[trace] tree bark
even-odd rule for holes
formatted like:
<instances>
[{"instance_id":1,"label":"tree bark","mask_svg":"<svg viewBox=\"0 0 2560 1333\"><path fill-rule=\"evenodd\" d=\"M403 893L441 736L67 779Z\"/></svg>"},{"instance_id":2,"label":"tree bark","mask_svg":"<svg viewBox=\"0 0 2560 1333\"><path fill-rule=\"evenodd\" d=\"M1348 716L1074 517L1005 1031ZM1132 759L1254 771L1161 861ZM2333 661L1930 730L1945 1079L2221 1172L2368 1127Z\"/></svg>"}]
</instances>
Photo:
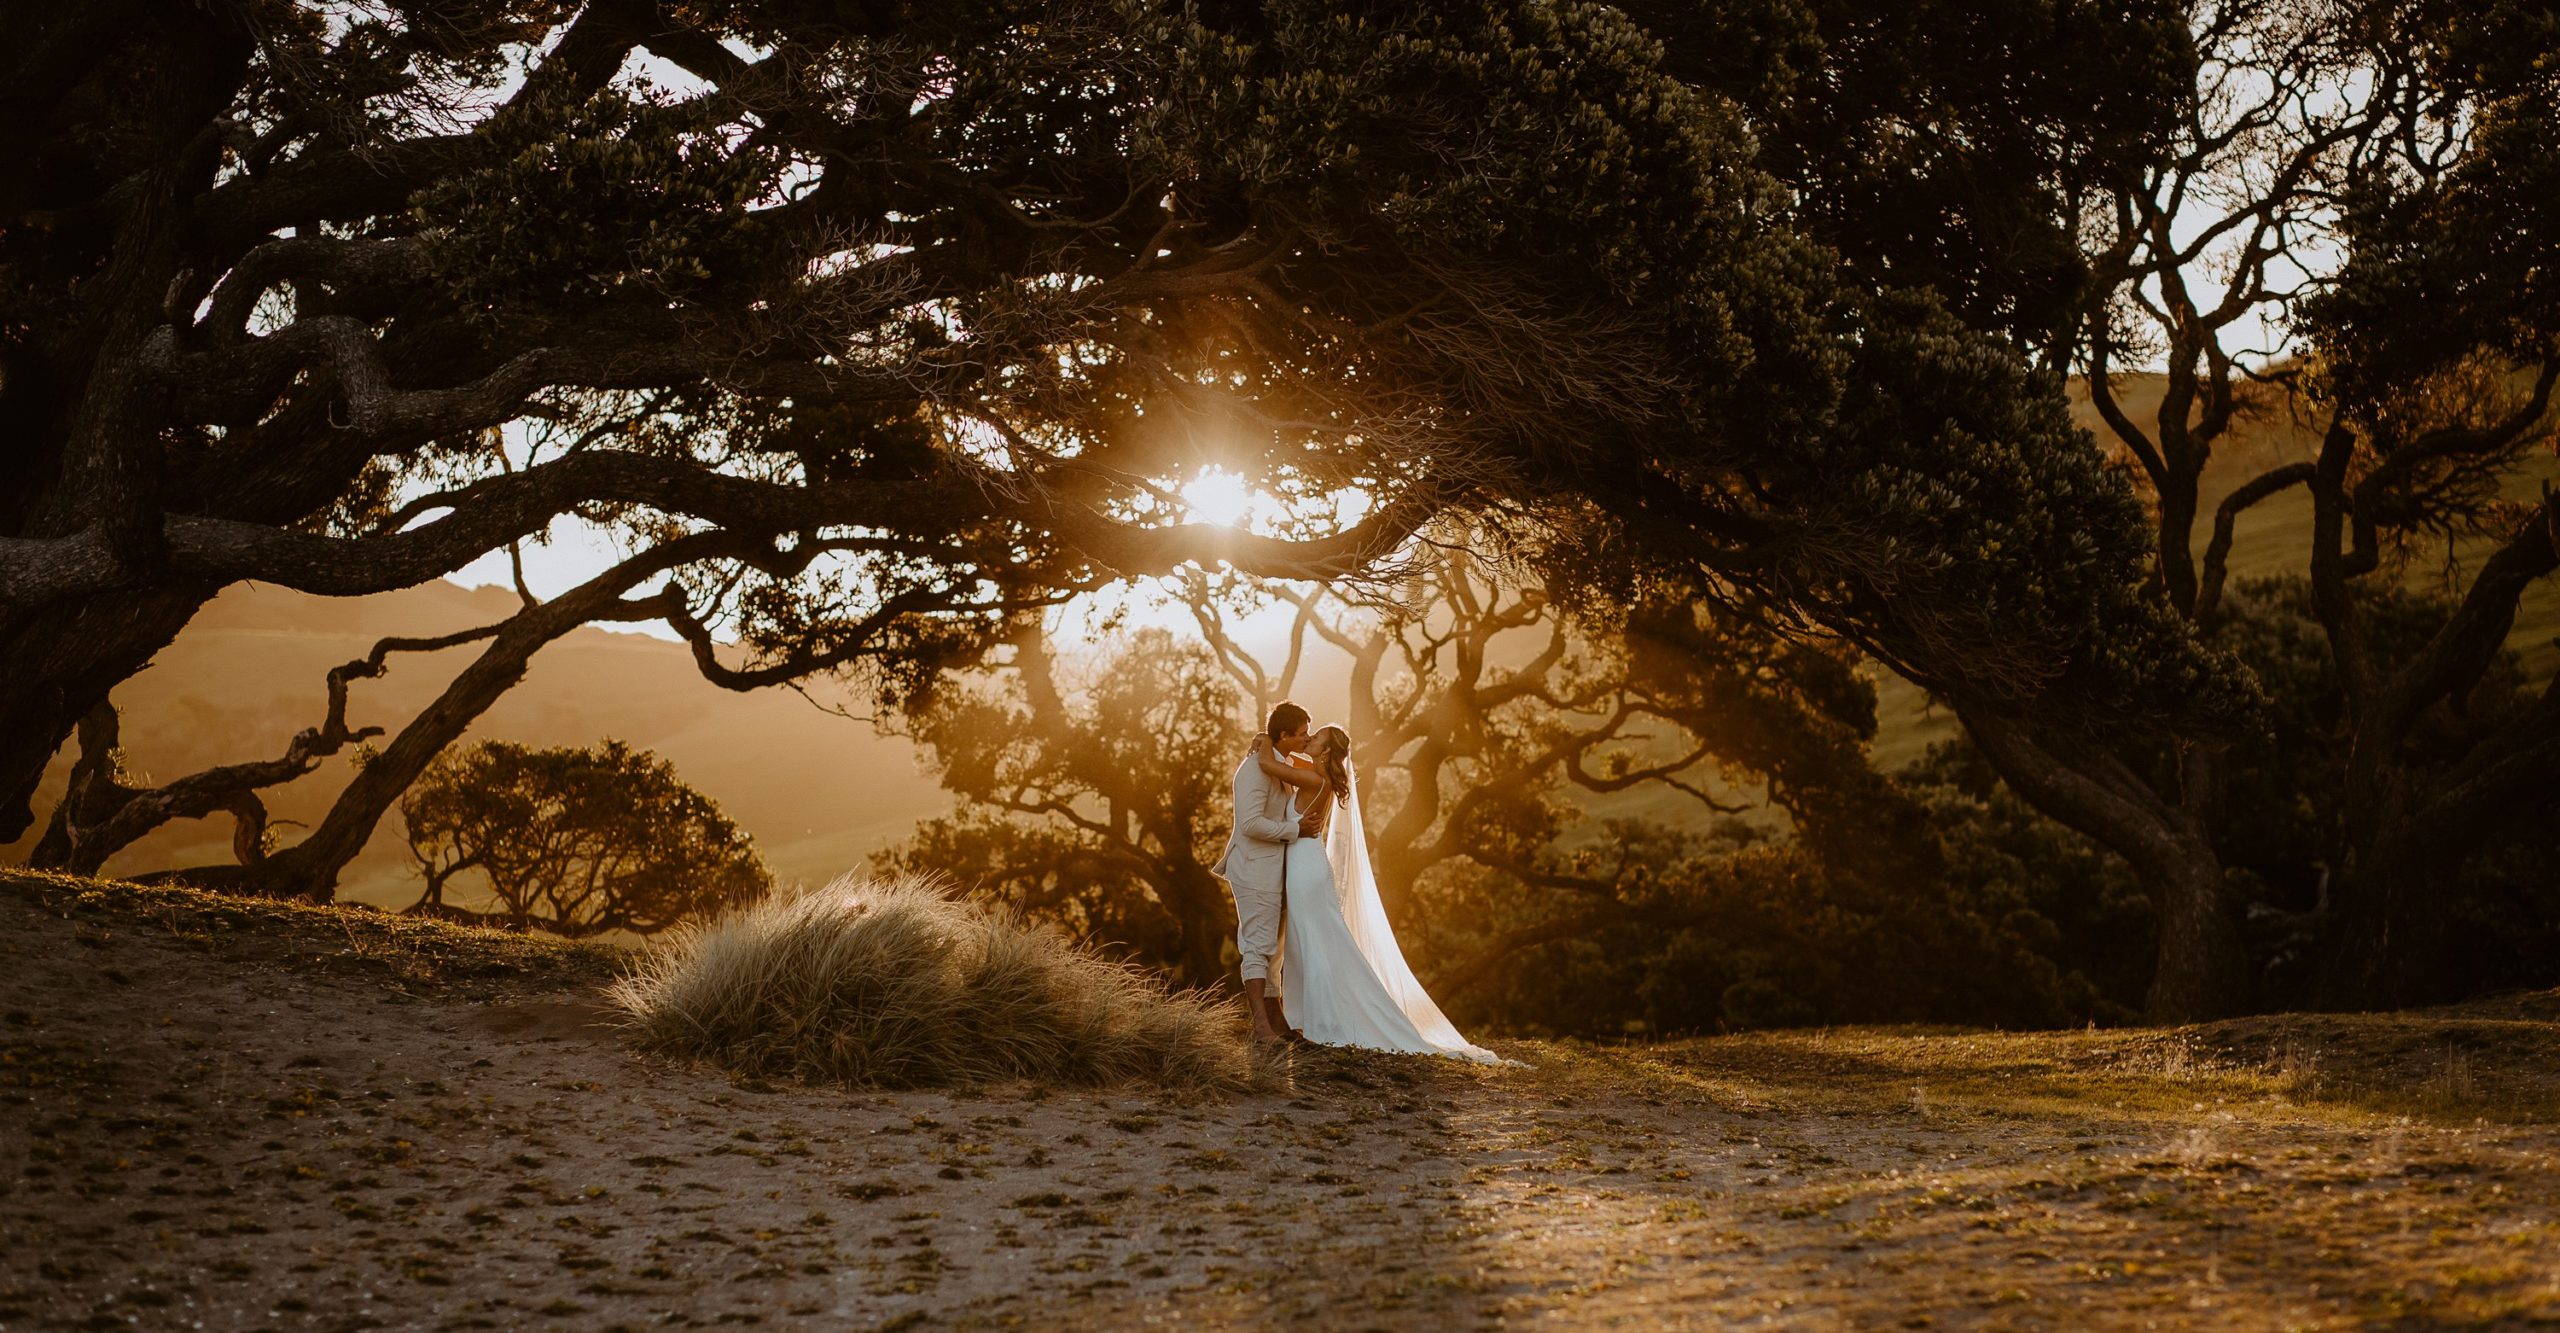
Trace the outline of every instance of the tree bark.
<instances>
[{"instance_id":1,"label":"tree bark","mask_svg":"<svg viewBox=\"0 0 2560 1333\"><path fill-rule=\"evenodd\" d=\"M2249 1012L2253 1004L2252 971L2238 916L2229 896L2218 854L2201 836L2168 839L2158 852L2146 857L2127 857L2152 887L2159 932L2156 968L2145 1002L2145 1017L2156 1023L2197 1022Z\"/></svg>"},{"instance_id":2,"label":"tree bark","mask_svg":"<svg viewBox=\"0 0 2560 1333\"><path fill-rule=\"evenodd\" d=\"M2411 799L2409 774L2397 765L2386 771L2381 801L2357 814L2348 868L2332 888L2332 922L2306 998L2318 1008L2344 1010L2399 1008L2456 999L2477 986L2464 972L2462 942L2445 917L2446 872L2461 856L2531 819L2549 816L2548 793L2560 788L2560 679L2553 680L2532 708L2445 773L2433 776L2421 798Z\"/></svg>"},{"instance_id":3,"label":"tree bark","mask_svg":"<svg viewBox=\"0 0 2560 1333\"><path fill-rule=\"evenodd\" d=\"M2358 870L2333 886L2334 917L2305 997L2310 1008L2335 1011L2392 1010L2450 998L2453 992L2443 985L2445 932L2415 906L2424 895L2424 869L2402 860Z\"/></svg>"},{"instance_id":4,"label":"tree bark","mask_svg":"<svg viewBox=\"0 0 2560 1333\"><path fill-rule=\"evenodd\" d=\"M209 598L211 593L161 587L144 592L116 592L33 610L0 612L0 665L10 684L0 691L0 840L16 840L33 822L32 799L49 762L84 717L106 701L112 687L143 669L178 633Z\"/></svg>"},{"instance_id":5,"label":"tree bark","mask_svg":"<svg viewBox=\"0 0 2560 1333\"><path fill-rule=\"evenodd\" d=\"M217 10L180 7L139 28L134 59L152 72L127 84L140 98L135 119L145 136L126 161L143 164L107 194L113 234L103 269L81 286L82 319L26 340L27 352L0 387L10 425L36 427L10 445L42 460L21 478L37 483L0 507L8 537L74 538L67 558L112 573L102 592L63 606L0 605L0 774L0 840L15 840L34 821L30 801L46 765L80 720L172 639L214 590L187 580L155 577L165 546L161 535L164 385L155 368L168 350L165 306L178 273L192 194L210 177L216 160L203 128L221 110L253 50L246 33ZM111 29L75 20L60 26L54 36L94 57ZM38 80L85 78L95 61L85 57ZM39 102L70 91L39 86Z\"/></svg>"},{"instance_id":6,"label":"tree bark","mask_svg":"<svg viewBox=\"0 0 2560 1333\"><path fill-rule=\"evenodd\" d=\"M2159 934L2154 975L2146 997L2145 1016L2155 1023L2196 1022L2248 1012L2255 988L2238 912L2228 893L2219 856L2192 813L2163 801L2120 762L2096 747L2033 734L2023 721L1958 702L1957 711L1971 737L2009 785L2032 805L2124 856L2142 878L2155 909Z\"/></svg>"},{"instance_id":7,"label":"tree bark","mask_svg":"<svg viewBox=\"0 0 2560 1333\"><path fill-rule=\"evenodd\" d=\"M2372 514L2387 493L2383 470L2423 452L2415 445L2391 455L2348 496L2346 482L2359 437L2342 423L2328 430L2313 487L2315 526L2312 566L2316 604L2346 694L2353 740L2344 772L2344 826L2331 911L2306 998L2319 1008L2345 1010L2403 1007L2454 998L2467 991L2440 901L2448 867L2529 811L2560 774L2560 682L2549 683L2537 703L2439 773L2426 772L2412 740L2427 709L2467 697L2504 650L2526 590L2560 570L2560 499L2549 495L2481 564L2454 610L2412 658L2394 665L2376 662L2353 581L2379 567ZM2533 426L2546 411L2560 368L2556 360L2546 362L2527 405L2490 431L2429 437L2441 451L2482 450Z\"/></svg>"}]
</instances>

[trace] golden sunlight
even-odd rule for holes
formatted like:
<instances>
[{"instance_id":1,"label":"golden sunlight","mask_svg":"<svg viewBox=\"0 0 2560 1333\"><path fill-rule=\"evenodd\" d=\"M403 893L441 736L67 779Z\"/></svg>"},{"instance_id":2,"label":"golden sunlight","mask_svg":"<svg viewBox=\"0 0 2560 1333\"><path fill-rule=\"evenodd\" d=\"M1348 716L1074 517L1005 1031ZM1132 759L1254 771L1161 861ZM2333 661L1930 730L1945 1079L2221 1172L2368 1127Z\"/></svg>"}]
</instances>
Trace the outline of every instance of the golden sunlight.
<instances>
[{"instance_id":1,"label":"golden sunlight","mask_svg":"<svg viewBox=\"0 0 2560 1333\"><path fill-rule=\"evenodd\" d=\"M1256 497L1241 475L1219 468L1208 468L1179 488L1177 493L1185 507L1187 519L1224 526L1239 526L1251 516Z\"/></svg>"}]
</instances>

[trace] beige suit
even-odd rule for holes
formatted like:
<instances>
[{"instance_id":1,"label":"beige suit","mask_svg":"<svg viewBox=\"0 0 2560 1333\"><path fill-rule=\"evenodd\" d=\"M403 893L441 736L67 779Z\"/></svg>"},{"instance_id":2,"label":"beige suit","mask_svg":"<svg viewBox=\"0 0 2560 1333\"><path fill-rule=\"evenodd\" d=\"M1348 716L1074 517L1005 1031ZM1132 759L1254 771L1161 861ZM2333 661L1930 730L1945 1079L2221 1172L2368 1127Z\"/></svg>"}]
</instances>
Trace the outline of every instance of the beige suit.
<instances>
[{"instance_id":1,"label":"beige suit","mask_svg":"<svg viewBox=\"0 0 2560 1333\"><path fill-rule=\"evenodd\" d=\"M1241 979L1268 980L1273 956L1278 951L1283 909L1283 872L1289 842L1299 835L1298 823L1290 811L1292 788L1265 775L1256 759L1249 753L1233 777L1234 831L1213 872L1226 880L1236 906Z\"/></svg>"}]
</instances>

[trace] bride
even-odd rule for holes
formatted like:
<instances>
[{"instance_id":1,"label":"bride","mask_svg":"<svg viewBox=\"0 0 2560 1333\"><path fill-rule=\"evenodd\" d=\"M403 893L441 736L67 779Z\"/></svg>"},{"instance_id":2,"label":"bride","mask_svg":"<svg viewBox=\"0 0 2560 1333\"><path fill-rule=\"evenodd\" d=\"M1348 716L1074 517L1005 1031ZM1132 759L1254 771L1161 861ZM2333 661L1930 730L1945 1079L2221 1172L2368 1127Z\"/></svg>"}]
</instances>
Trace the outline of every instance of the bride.
<instances>
[{"instance_id":1,"label":"bride","mask_svg":"<svg viewBox=\"0 0 2560 1333\"><path fill-rule=\"evenodd\" d=\"M1253 755L1266 774L1296 791L1291 818L1321 820L1322 837L1301 837L1288 843L1285 862L1285 916L1278 976L1287 1023L1317 1043L1404 1052L1442 1054L1490 1064L1501 1061L1493 1052L1466 1042L1424 990L1406 962L1382 908L1365 843L1347 732L1330 724L1314 733L1304 767L1277 756L1267 735L1256 738Z\"/></svg>"}]
</instances>

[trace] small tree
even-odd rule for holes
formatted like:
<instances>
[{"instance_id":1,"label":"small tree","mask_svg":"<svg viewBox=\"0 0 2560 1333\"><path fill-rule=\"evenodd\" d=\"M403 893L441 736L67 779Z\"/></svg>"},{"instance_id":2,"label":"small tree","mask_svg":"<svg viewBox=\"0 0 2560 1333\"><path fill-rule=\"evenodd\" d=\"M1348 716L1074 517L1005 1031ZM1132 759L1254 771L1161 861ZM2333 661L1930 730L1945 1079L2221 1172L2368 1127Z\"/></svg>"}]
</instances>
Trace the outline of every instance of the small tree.
<instances>
[{"instance_id":1,"label":"small tree","mask_svg":"<svg viewBox=\"0 0 2560 1333\"><path fill-rule=\"evenodd\" d=\"M427 879L426 890L406 912L584 937L619 929L646 934L762 896L772 879L748 836L725 817L711 799L680 781L669 762L610 739L597 748L534 749L496 740L446 754L429 767L401 803L409 844ZM484 912L448 902L448 889L466 872L478 872L496 903Z\"/></svg>"},{"instance_id":2,"label":"small tree","mask_svg":"<svg viewBox=\"0 0 2560 1333\"><path fill-rule=\"evenodd\" d=\"M911 841L876 857L881 869L955 878L1088 941L1172 972L1186 985L1215 985L1225 974L1234 916L1224 887L1210 871L1228 830L1227 772L1244 744L1236 695L1207 651L1154 629L1131 634L1107 656L1064 677L1036 625L1017 643L1000 691L943 689L909 717L914 736L935 756L945 786L964 802L959 814L922 823Z\"/></svg>"},{"instance_id":3,"label":"small tree","mask_svg":"<svg viewBox=\"0 0 2560 1333\"><path fill-rule=\"evenodd\" d=\"M2560 501L2534 486L2560 428L2551 409L2560 390L2559 211L2552 206L2560 88L2546 61L2554 19L2533 7L2285 3L2196 6L2194 111L2144 170L2119 181L2090 212L2091 279L2078 356L2106 436L2131 462L2153 524L2159 564L2143 596L2218 648L2251 657L2274 711L2230 735L2164 745L2149 736L2095 743L2068 718L2014 716L1973 699L1962 680L1932 682L2019 796L2126 857L2153 889L2163 925L2153 1016L2192 1019L2254 1006L2366 1007L2456 999L2480 976L2451 904L2470 864L2493 865L2533 831L2560 771L2560 692L2518 693L2500 682L2525 598L2560 571ZM2235 542L2299 487L2310 501L2293 609L2232 597ZM2241 481L2207 475L2249 416L2275 405L2261 380L2283 384L2316 444ZM2266 638L2311 627L2329 679L2314 683ZM2298 917L2273 953L2251 947L2248 921L2274 911ZM2122 377L2157 364L2156 404ZM2313 820L2260 818L2267 807L2318 811ZM2252 348L2267 323L2286 335L2276 348ZM2530 899L2516 898L2500 916L2528 920ZM2318 744L2297 714L2316 702ZM2289 846L2266 834L2299 826Z\"/></svg>"}]
</instances>

